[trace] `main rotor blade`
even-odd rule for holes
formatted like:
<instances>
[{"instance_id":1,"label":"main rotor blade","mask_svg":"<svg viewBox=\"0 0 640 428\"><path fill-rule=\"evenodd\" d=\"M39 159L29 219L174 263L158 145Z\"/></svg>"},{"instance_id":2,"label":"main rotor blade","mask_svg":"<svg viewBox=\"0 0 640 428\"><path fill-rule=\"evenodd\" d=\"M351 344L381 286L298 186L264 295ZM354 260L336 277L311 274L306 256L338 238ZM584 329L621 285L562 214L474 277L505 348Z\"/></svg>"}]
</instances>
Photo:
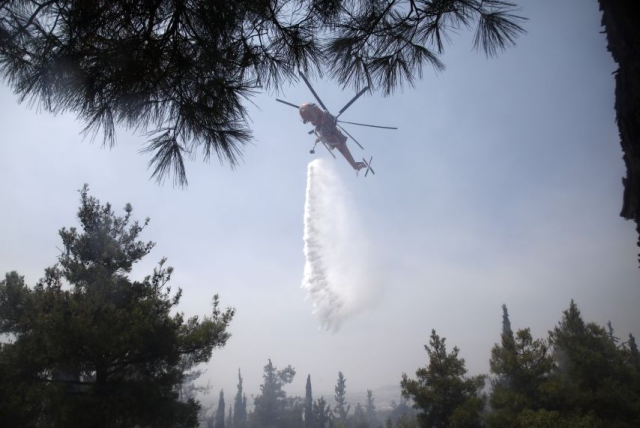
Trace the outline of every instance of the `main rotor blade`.
<instances>
[{"instance_id":1,"label":"main rotor blade","mask_svg":"<svg viewBox=\"0 0 640 428\"><path fill-rule=\"evenodd\" d=\"M397 130L399 128L395 127L381 126L365 124L352 122L344 121L340 120L337 122L361 126L370 127L376 128L387 129Z\"/></svg>"},{"instance_id":2,"label":"main rotor blade","mask_svg":"<svg viewBox=\"0 0 640 428\"><path fill-rule=\"evenodd\" d=\"M299 106L296 105L280 99L275 98L277 99L275 100L284 104L288 105L297 109L299 109Z\"/></svg>"},{"instance_id":3,"label":"main rotor blade","mask_svg":"<svg viewBox=\"0 0 640 428\"><path fill-rule=\"evenodd\" d=\"M340 129L346 133L359 147L364 150L364 147L350 134L343 128L341 126L337 125Z\"/></svg>"},{"instance_id":4,"label":"main rotor blade","mask_svg":"<svg viewBox=\"0 0 640 428\"><path fill-rule=\"evenodd\" d=\"M316 99L320 105L324 110L328 111L328 110L319 97L304 74L300 70L299 73L302 78Z\"/></svg>"},{"instance_id":5,"label":"main rotor blade","mask_svg":"<svg viewBox=\"0 0 640 428\"><path fill-rule=\"evenodd\" d=\"M367 86L355 95L345 106L341 109L336 117L336 119L345 111L361 96L370 88Z\"/></svg>"}]
</instances>

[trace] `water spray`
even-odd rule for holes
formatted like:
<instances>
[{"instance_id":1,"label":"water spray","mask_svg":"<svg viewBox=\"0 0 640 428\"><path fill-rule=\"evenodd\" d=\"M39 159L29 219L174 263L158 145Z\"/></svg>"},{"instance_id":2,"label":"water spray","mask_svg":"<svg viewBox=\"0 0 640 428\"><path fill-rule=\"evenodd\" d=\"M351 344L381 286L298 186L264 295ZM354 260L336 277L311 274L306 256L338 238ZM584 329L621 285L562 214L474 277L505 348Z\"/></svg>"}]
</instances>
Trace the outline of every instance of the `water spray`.
<instances>
[{"instance_id":1,"label":"water spray","mask_svg":"<svg viewBox=\"0 0 640 428\"><path fill-rule=\"evenodd\" d=\"M313 160L308 166L306 196L304 214L304 252L306 260L303 277L302 286L307 292L307 298L312 302L314 314L318 316L323 327L334 332L338 331L344 321L365 307L372 295L373 279L371 270L373 265L370 254L370 246L361 230L360 221L342 182L330 166L322 160Z\"/></svg>"}]
</instances>

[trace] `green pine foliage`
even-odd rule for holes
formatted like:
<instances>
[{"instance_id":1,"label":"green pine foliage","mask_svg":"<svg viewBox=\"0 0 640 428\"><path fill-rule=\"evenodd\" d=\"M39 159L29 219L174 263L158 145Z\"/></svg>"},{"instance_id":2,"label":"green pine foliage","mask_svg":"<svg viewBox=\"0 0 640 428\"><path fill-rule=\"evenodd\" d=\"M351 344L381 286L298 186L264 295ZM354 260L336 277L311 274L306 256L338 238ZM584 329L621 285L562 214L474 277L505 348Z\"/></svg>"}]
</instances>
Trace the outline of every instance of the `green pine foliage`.
<instances>
[{"instance_id":1,"label":"green pine foliage","mask_svg":"<svg viewBox=\"0 0 640 428\"><path fill-rule=\"evenodd\" d=\"M579 418L593 418L604 426L619 427L634 427L640 425L640 393L637 369L625 361L625 352L616 346L609 333L602 327L594 323L585 323L575 302L571 301L570 307L565 311L559 323L549 334L556 364L548 391L549 409L558 411L563 415Z\"/></svg>"},{"instance_id":2,"label":"green pine foliage","mask_svg":"<svg viewBox=\"0 0 640 428\"><path fill-rule=\"evenodd\" d=\"M369 427L376 428L378 424L376 413L375 399L373 395L373 391L369 389L367 391L367 396L365 408L366 416Z\"/></svg>"},{"instance_id":3,"label":"green pine foliage","mask_svg":"<svg viewBox=\"0 0 640 428\"><path fill-rule=\"evenodd\" d=\"M317 428L333 428L334 424L334 419L331 407L322 396L320 399L316 400L313 405L313 409L314 425Z\"/></svg>"},{"instance_id":4,"label":"green pine foliage","mask_svg":"<svg viewBox=\"0 0 640 428\"><path fill-rule=\"evenodd\" d=\"M416 379L412 379L403 373L401 384L403 396L410 398L419 412L417 416L420 427L435 428L454 426L463 426L468 427L481 426L481 412L484 405L484 398L481 393L486 376L481 375L470 377L465 376L467 372L464 359L458 357L459 349L455 346L451 352L447 352L446 345L446 339L439 336L432 330L429 345L424 345L428 355L428 366L416 370Z\"/></svg>"},{"instance_id":5,"label":"green pine foliage","mask_svg":"<svg viewBox=\"0 0 640 428\"><path fill-rule=\"evenodd\" d=\"M10 341L0 346L0 415L3 426L63 426L67 427L140 426L196 426L199 404L193 397L180 402L179 390L191 368L210 359L213 349L224 345L230 336L227 329L234 315L234 309L220 310L217 296L213 296L213 307L210 316L187 318L177 310L182 290L172 293L169 283L173 269L162 260L152 274L137 282L127 277L133 266L151 251L153 243L137 239L146 225L131 220L132 208L127 204L124 217L115 215L109 204L102 205L96 198L89 196L87 185L80 192L81 204L78 213L80 228L60 229L64 249L56 265L46 269L44 277L33 287L27 286L23 277L12 271L0 284L0 333L10 337Z\"/></svg>"},{"instance_id":6,"label":"green pine foliage","mask_svg":"<svg viewBox=\"0 0 640 428\"><path fill-rule=\"evenodd\" d=\"M339 372L337 382L335 388L335 399L336 403L334 407L334 413L336 422L336 426L345 426L347 422L347 417L350 410L350 406L347 401L346 396L346 379L341 371Z\"/></svg>"},{"instance_id":7,"label":"green pine foliage","mask_svg":"<svg viewBox=\"0 0 640 428\"><path fill-rule=\"evenodd\" d=\"M305 424L304 427L307 428L315 428L313 413L313 399L311 381L311 377L312 376L308 375L306 383L305 392L304 417Z\"/></svg>"},{"instance_id":8,"label":"green pine foliage","mask_svg":"<svg viewBox=\"0 0 640 428\"><path fill-rule=\"evenodd\" d=\"M80 192L79 227L61 228L62 250L55 265L46 269L43 278L32 287L17 272L9 272L0 283L0 333L4 338L0 346L0 420L3 427L196 427L200 408L195 394L205 389L192 383L202 372L195 366L209 360L214 348L224 346L230 336L228 329L235 310L220 310L218 296L213 297L213 310L208 316L187 318L177 310L182 292L170 290L171 270L163 259L149 276L137 281L128 277L136 263L149 254L155 244L138 239L148 222L134 222L129 204L120 217L109 206L90 196L86 185ZM605 428L628 428L640 426L640 351L632 333L622 342L609 322L606 328L585 321L573 300L546 340L534 338L529 328L512 330L507 307L503 306L501 342L493 346L489 360L491 379L488 401L483 395L484 375L469 376L457 347L447 351L446 339L432 331L427 350L427 366L417 369L415 379L403 374L400 384L403 397L399 405L392 404L392 409L377 410L371 390L367 390L366 404L357 403L350 418L345 375L339 371L335 391L335 408L322 397L314 401L309 374L305 397L288 397L283 387L292 382L296 373L290 365L279 371L270 360L264 368L263 383L249 413L240 370L234 402L225 418L225 401L221 390L217 414L206 422L212 427L255 428L325 428L424 427Z\"/></svg>"},{"instance_id":9,"label":"green pine foliage","mask_svg":"<svg viewBox=\"0 0 640 428\"><path fill-rule=\"evenodd\" d=\"M511 330L506 307L502 307L506 321L503 325L500 345L495 345L491 351L490 368L491 374L495 376L491 381L492 389L489 399L489 403L492 411L487 414L487 422L490 427L511 427L516 426L520 413L525 410L539 410L542 405L542 387L548 379L551 371L554 366L553 358L550 353L548 344L542 340L534 340L529 329L518 330L515 336Z\"/></svg>"},{"instance_id":10,"label":"green pine foliage","mask_svg":"<svg viewBox=\"0 0 640 428\"><path fill-rule=\"evenodd\" d=\"M243 379L239 368L238 373L238 378L237 391L234 400L233 423L233 428L246 428L247 418L247 399L245 394L243 391Z\"/></svg>"},{"instance_id":11,"label":"green pine foliage","mask_svg":"<svg viewBox=\"0 0 640 428\"><path fill-rule=\"evenodd\" d=\"M233 427L233 406L231 405L229 405L228 411L225 424L227 428Z\"/></svg>"},{"instance_id":12,"label":"green pine foliage","mask_svg":"<svg viewBox=\"0 0 640 428\"><path fill-rule=\"evenodd\" d=\"M364 411L363 407L359 402L355 406L353 414L348 422L350 427L357 428L369 428L369 426L366 415Z\"/></svg>"},{"instance_id":13,"label":"green pine foliage","mask_svg":"<svg viewBox=\"0 0 640 428\"><path fill-rule=\"evenodd\" d=\"M214 428L225 428L225 406L224 393L222 389L220 392L218 405L215 416Z\"/></svg>"},{"instance_id":14,"label":"green pine foliage","mask_svg":"<svg viewBox=\"0 0 640 428\"><path fill-rule=\"evenodd\" d=\"M640 370L640 353L634 336L630 332L628 342L625 343L624 352L626 361L631 367L635 367L636 369Z\"/></svg>"},{"instance_id":15,"label":"green pine foliage","mask_svg":"<svg viewBox=\"0 0 640 428\"><path fill-rule=\"evenodd\" d=\"M533 339L529 329L520 329L514 337L512 333L503 331L501 344L493 346L490 364L494 377L489 401L490 408L485 417L489 427L519 427L523 428L562 427L584 428L609 427L629 428L640 425L640 370L633 357L635 342L632 335L627 343L619 345L611 325L606 329L593 323L586 323L573 300L556 327L549 333L549 340Z\"/></svg>"},{"instance_id":16,"label":"green pine foliage","mask_svg":"<svg viewBox=\"0 0 640 428\"><path fill-rule=\"evenodd\" d=\"M254 409L251 419L251 426L258 428L283 428L291 426L301 426L296 424L299 418L301 425L302 417L303 405L294 399L289 399L284 390L284 386L292 382L296 373L294 369L290 365L279 371L269 358L268 364L264 366L263 381L260 387L261 394L254 398Z\"/></svg>"},{"instance_id":17,"label":"green pine foliage","mask_svg":"<svg viewBox=\"0 0 640 428\"><path fill-rule=\"evenodd\" d=\"M256 92L275 90L297 78L297 70L329 75L345 86L361 87L365 84L388 93L406 83L413 84L425 67L444 68L439 58L449 34L463 28L475 31L473 46L491 56L515 43L516 38L524 32L515 5L505 0L448 0L411 2L410 8L405 1L335 0L292 0L276 1L236 0L74 1L5 0L0 2L0 75L18 95L20 101L31 101L43 110L55 113L71 112L86 124L85 132L94 136L101 133L107 146L115 144L116 126L123 126L151 136L144 151L151 153L150 165L157 180L172 176L176 184L187 185L185 158L200 153L205 160L215 157L236 166L251 136L245 103Z\"/></svg>"}]
</instances>

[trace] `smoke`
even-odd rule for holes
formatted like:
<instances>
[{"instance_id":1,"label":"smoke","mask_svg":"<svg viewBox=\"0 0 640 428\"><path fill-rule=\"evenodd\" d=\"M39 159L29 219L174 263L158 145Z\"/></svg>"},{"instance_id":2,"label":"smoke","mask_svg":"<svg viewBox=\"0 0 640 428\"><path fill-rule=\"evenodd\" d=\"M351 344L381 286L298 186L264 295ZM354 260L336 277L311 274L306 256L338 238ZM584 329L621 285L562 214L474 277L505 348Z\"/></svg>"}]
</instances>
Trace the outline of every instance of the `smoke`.
<instances>
[{"instance_id":1,"label":"smoke","mask_svg":"<svg viewBox=\"0 0 640 428\"><path fill-rule=\"evenodd\" d=\"M323 327L334 332L338 331L345 320L365 308L372 300L376 284L370 246L361 228L361 222L339 178L323 160L313 160L308 166L306 197L304 215L304 252L306 259L302 285L313 305L313 313L318 316Z\"/></svg>"}]
</instances>

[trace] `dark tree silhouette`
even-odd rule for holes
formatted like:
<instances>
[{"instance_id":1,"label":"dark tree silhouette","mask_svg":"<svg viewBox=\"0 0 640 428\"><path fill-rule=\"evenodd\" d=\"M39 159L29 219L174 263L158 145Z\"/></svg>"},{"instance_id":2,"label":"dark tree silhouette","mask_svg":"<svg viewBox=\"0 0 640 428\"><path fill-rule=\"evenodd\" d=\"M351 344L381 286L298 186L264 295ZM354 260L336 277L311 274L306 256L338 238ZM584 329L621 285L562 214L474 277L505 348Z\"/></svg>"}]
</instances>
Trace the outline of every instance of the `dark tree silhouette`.
<instances>
[{"instance_id":1,"label":"dark tree silhouette","mask_svg":"<svg viewBox=\"0 0 640 428\"><path fill-rule=\"evenodd\" d=\"M239 368L238 373L238 378L237 391L234 400L233 424L233 428L243 428L246 426L247 414L247 401L246 396L243 391L243 379Z\"/></svg>"},{"instance_id":2,"label":"dark tree silhouette","mask_svg":"<svg viewBox=\"0 0 640 428\"><path fill-rule=\"evenodd\" d=\"M334 409L334 413L337 420L342 424L346 424L347 418L350 408L350 404L347 403L346 396L346 379L341 371L339 372L337 382L335 388L335 399L336 403Z\"/></svg>"},{"instance_id":3,"label":"dark tree silhouette","mask_svg":"<svg viewBox=\"0 0 640 428\"><path fill-rule=\"evenodd\" d=\"M491 380L491 392L489 398L491 411L484 416L489 427L496 428L518 426L518 419L524 410L532 410L536 411L542 407L544 401L541 393L554 366L554 361L546 341L533 338L529 328L521 329L514 334L512 330L506 305L503 305L503 325L500 344L494 345L491 351L490 366L491 373L495 376Z\"/></svg>"},{"instance_id":4,"label":"dark tree silhouette","mask_svg":"<svg viewBox=\"0 0 640 428\"><path fill-rule=\"evenodd\" d=\"M277 91L281 84L296 79L298 68L311 73L327 73L342 85L358 88L365 84L389 94L405 83L412 85L426 67L445 68L439 58L450 30L475 27L474 47L491 56L514 44L524 19L515 14L515 4L500 0L348 0L220 0L216 1L156 0L4 0L0 2L0 75L9 83L22 102L26 100L52 112L72 112L86 123L85 132L95 136L102 132L105 144L114 145L117 125L145 132L151 137L143 151L151 154L152 176L161 181L171 174L178 185L187 184L184 157L200 152L206 161L214 156L234 167L251 137L244 102L259 90Z\"/></svg>"},{"instance_id":5,"label":"dark tree silhouette","mask_svg":"<svg viewBox=\"0 0 640 428\"><path fill-rule=\"evenodd\" d=\"M45 275L35 287L28 287L18 274L10 272L0 284L0 335L12 339L0 345L0 418L3 426L63 426L68 427L145 426L163 427L176 426L197 426L198 401L191 397L181 402L178 392L188 372L196 365L210 360L213 349L224 346L230 335L227 329L234 315L234 309L220 310L218 296L214 297L210 316L185 318L177 309L182 290L172 293L169 285L172 271L162 260L159 267L141 281L133 281L128 277L134 265L150 252L154 244L138 240L145 226L131 219L132 208L127 204L124 217L116 216L109 205L89 196L87 186L81 190L81 204L78 215L81 228L64 228L59 231L64 248L56 265L45 270Z\"/></svg>"},{"instance_id":6,"label":"dark tree silhouette","mask_svg":"<svg viewBox=\"0 0 640 428\"><path fill-rule=\"evenodd\" d=\"M219 401L216 413L215 419L214 428L225 428L225 407L224 394L222 389L219 395Z\"/></svg>"},{"instance_id":7,"label":"dark tree silhouette","mask_svg":"<svg viewBox=\"0 0 640 428\"><path fill-rule=\"evenodd\" d=\"M254 398L254 408L252 420L252 426L267 428L283 427L287 418L287 413L291 408L293 403L289 400L283 388L287 384L292 382L296 373L294 368L290 365L279 371L269 358L268 364L264 366L263 382L260 386L261 394Z\"/></svg>"},{"instance_id":8,"label":"dark tree silhouette","mask_svg":"<svg viewBox=\"0 0 640 428\"><path fill-rule=\"evenodd\" d=\"M313 402L311 380L310 375L308 375L305 390L306 390L305 394L304 417L305 428L314 428L313 407Z\"/></svg>"},{"instance_id":9,"label":"dark tree silhouette","mask_svg":"<svg viewBox=\"0 0 640 428\"><path fill-rule=\"evenodd\" d=\"M552 380L555 388L548 388L549 394L547 401L553 404L551 410L556 410L562 414L590 420L598 420L601 426L629 427L638 425L640 421L640 401L638 397L638 369L625 362L626 352L618 348L604 328L592 322L585 322L576 303L572 300L568 309L563 312L563 317L554 329L548 333L556 362Z\"/></svg>"},{"instance_id":10,"label":"dark tree silhouette","mask_svg":"<svg viewBox=\"0 0 640 428\"><path fill-rule=\"evenodd\" d=\"M477 427L482 425L480 416L484 400L481 394L485 377L481 375L466 378L467 371L464 359L458 357L459 349L455 346L451 352L447 352L446 345L446 339L437 335L436 331L432 329L429 344L424 346L429 358L429 364L425 367L419 368L416 372L416 379L412 379L403 373L401 384L402 396L413 400L415 408L419 410L417 417L420 427L429 428L442 428L452 426Z\"/></svg>"},{"instance_id":11,"label":"dark tree silhouette","mask_svg":"<svg viewBox=\"0 0 640 428\"><path fill-rule=\"evenodd\" d=\"M365 408L366 410L367 420L370 427L373 428L377 426L376 410L375 401L372 390L367 389L367 399Z\"/></svg>"},{"instance_id":12,"label":"dark tree silhouette","mask_svg":"<svg viewBox=\"0 0 640 428\"><path fill-rule=\"evenodd\" d=\"M313 403L314 425L317 428L331 428L333 425L333 416L332 412L331 407L326 401L323 397L322 397Z\"/></svg>"},{"instance_id":13,"label":"dark tree silhouette","mask_svg":"<svg viewBox=\"0 0 640 428\"><path fill-rule=\"evenodd\" d=\"M614 60L619 66L615 73L616 88L615 93L615 101L616 121L619 129L620 143L624 154L623 159L626 166L626 175L623 179L624 188L622 209L620 214L623 218L635 221L637 230L640 236L640 115L638 115L638 106L640 102L640 32L635 18L637 15L634 1L599 0L599 6L602 13L602 25L607 36L608 48ZM640 247L640 237L637 243Z\"/></svg>"}]
</instances>

